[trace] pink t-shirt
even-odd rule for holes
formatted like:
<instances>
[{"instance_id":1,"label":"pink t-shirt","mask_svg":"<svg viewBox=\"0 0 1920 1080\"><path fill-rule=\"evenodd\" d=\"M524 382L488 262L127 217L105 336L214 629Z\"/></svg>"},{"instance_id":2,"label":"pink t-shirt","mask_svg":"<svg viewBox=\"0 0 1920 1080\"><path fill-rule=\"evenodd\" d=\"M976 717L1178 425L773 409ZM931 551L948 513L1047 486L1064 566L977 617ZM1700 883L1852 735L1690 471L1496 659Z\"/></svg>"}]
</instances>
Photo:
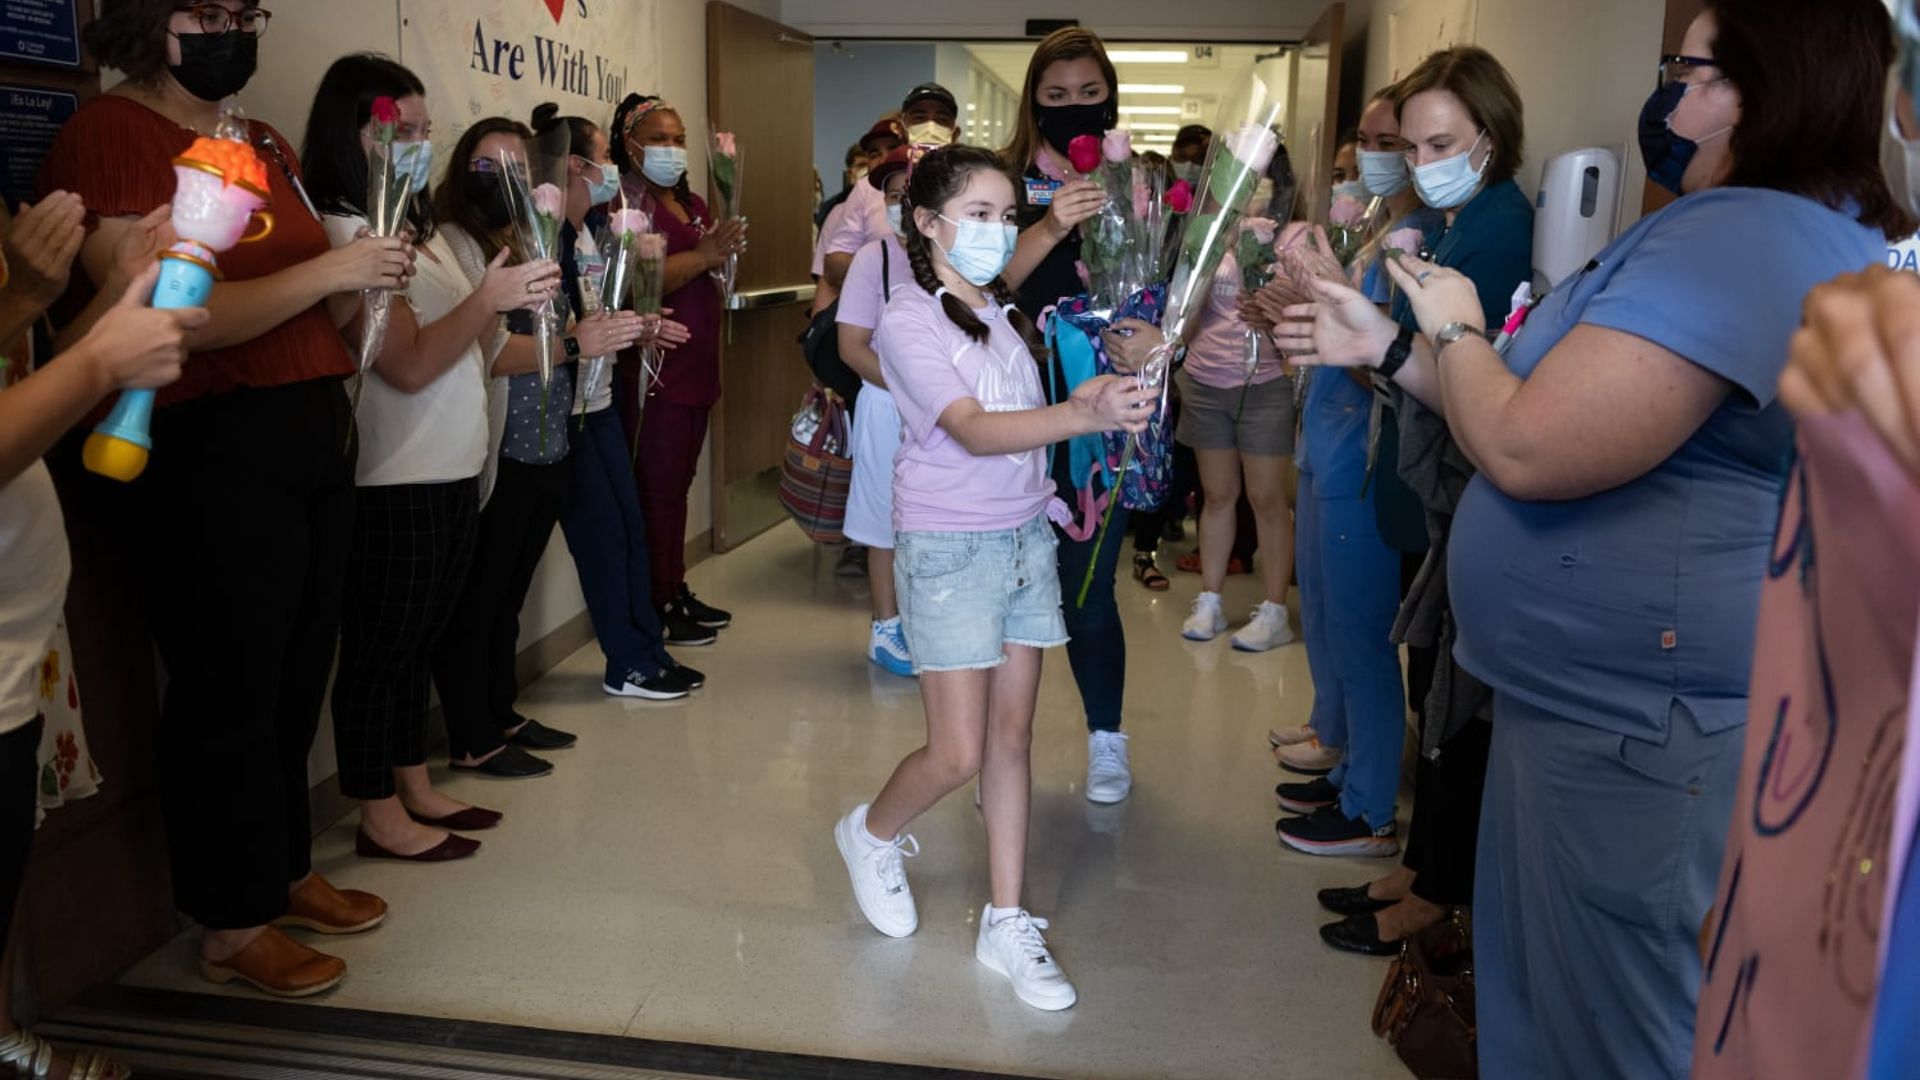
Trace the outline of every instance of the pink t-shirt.
<instances>
[{"instance_id":1,"label":"pink t-shirt","mask_svg":"<svg viewBox=\"0 0 1920 1080\"><path fill-rule=\"evenodd\" d=\"M830 242L839 231L848 214L848 204L852 197L833 207L823 222L813 252L810 271L813 277L824 277L825 269L824 262Z\"/></svg>"},{"instance_id":2,"label":"pink t-shirt","mask_svg":"<svg viewBox=\"0 0 1920 1080\"><path fill-rule=\"evenodd\" d=\"M868 182L862 181L856 185L845 201L836 210L844 208L846 212L839 223L830 231L823 226L824 250L825 254L851 254L857 252L872 240L880 238L892 231L886 217L885 194Z\"/></svg>"},{"instance_id":3,"label":"pink t-shirt","mask_svg":"<svg viewBox=\"0 0 1920 1080\"><path fill-rule=\"evenodd\" d=\"M1761 598L1742 771L1714 908L1696 1021L1693 1077L1697 1080L1759 1080L1856 1075L1873 1017L1890 887L1898 885L1914 814L1912 748L1920 737L1912 702L1916 619L1920 614L1920 489L1856 414L1800 421L1798 465L1787 489Z\"/></svg>"},{"instance_id":4,"label":"pink t-shirt","mask_svg":"<svg viewBox=\"0 0 1920 1080\"><path fill-rule=\"evenodd\" d=\"M864 246L855 256L844 281L836 316L836 322L871 330L878 327L890 296L907 289L917 289L907 252L896 236L890 235ZM883 263L888 274L891 293L882 284ZM883 246L888 254L882 259Z\"/></svg>"},{"instance_id":5,"label":"pink t-shirt","mask_svg":"<svg viewBox=\"0 0 1920 1080\"><path fill-rule=\"evenodd\" d=\"M984 532L1014 529L1044 514L1055 490L1045 474L1046 450L1038 448L1005 455L973 456L937 424L942 413L957 401L973 397L989 412L1016 411L1045 407L1036 361L1004 312L994 307L977 311L990 331L986 343L976 343L948 318L939 301L917 285L896 291L883 316L874 341L885 378L899 408L905 433L895 459L893 518L896 531Z\"/></svg>"},{"instance_id":6,"label":"pink t-shirt","mask_svg":"<svg viewBox=\"0 0 1920 1080\"><path fill-rule=\"evenodd\" d=\"M1243 290L1239 266L1233 253L1228 252L1214 276L1209 295L1189 344L1185 368L1190 378L1206 386L1218 388L1239 388L1248 381L1244 364L1247 326L1238 317L1238 298ZM1265 335L1258 335L1260 355L1253 378L1253 383L1265 383L1283 375L1284 367L1278 352Z\"/></svg>"}]
</instances>

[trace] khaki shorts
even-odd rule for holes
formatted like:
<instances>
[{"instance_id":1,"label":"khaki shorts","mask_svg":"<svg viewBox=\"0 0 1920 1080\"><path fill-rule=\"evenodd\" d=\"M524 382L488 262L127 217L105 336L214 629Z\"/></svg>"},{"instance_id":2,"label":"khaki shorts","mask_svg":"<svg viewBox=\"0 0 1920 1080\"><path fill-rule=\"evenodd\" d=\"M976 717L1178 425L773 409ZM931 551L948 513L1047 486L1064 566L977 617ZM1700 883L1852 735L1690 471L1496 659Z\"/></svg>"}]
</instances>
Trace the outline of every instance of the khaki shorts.
<instances>
[{"instance_id":1,"label":"khaki shorts","mask_svg":"<svg viewBox=\"0 0 1920 1080\"><path fill-rule=\"evenodd\" d=\"M1176 436L1179 442L1196 450L1235 450L1248 456L1291 457L1295 445L1294 377L1286 375L1249 386L1243 387L1219 388L1198 381L1183 370L1176 375L1181 398L1181 410Z\"/></svg>"}]
</instances>

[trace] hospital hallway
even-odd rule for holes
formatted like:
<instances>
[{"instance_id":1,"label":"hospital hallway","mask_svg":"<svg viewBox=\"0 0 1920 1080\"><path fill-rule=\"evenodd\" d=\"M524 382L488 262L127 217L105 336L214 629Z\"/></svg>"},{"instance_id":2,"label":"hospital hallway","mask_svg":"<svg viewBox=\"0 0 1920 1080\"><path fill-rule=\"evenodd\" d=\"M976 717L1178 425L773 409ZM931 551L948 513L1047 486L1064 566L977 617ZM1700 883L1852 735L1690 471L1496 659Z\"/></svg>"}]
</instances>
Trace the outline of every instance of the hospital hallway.
<instances>
[{"instance_id":1,"label":"hospital hallway","mask_svg":"<svg viewBox=\"0 0 1920 1080\"><path fill-rule=\"evenodd\" d=\"M328 940L353 973L337 990L300 1004L217 990L200 979L185 935L41 1027L62 1043L110 1049L144 1076L871 1078L998 1075L1090 1078L1404 1077L1405 1071L1368 1026L1386 962L1336 953L1317 940L1316 888L1364 883L1390 861L1310 858L1276 846L1268 727L1303 723L1313 694L1301 645L1253 655L1179 639L1195 577L1177 574L1172 592L1151 595L1125 576L1117 583L1131 655L1126 716L1137 783L1126 802L1102 808L1083 798L1086 735L1064 651L1049 652L1038 706L1028 899L1082 996L1063 1014L1031 1010L969 956L986 887L983 827L964 788L913 825L924 852L907 867L922 915L919 934L900 941L878 935L857 911L830 829L925 736L917 687L866 662L866 582L834 576L834 557L785 525L692 571L695 589L734 608L737 622L714 647L679 651L711 680L691 701L653 705L603 696L599 651L585 647L521 696L526 713L581 736L548 777L511 783L434 771L449 794L506 813L476 858L436 867L355 859L351 817L315 841L315 868L341 886L372 890L391 901L392 916L374 933ZM1229 579L1227 609L1238 615L1258 602L1256 578Z\"/></svg>"}]
</instances>

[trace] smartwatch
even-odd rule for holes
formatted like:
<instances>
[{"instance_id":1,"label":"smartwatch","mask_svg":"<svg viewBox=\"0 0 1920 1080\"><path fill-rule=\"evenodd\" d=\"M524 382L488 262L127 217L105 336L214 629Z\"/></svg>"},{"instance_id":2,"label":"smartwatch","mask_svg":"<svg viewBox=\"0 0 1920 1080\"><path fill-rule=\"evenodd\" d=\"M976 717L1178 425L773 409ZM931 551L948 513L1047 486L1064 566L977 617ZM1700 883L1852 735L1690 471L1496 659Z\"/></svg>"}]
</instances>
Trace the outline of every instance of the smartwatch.
<instances>
[{"instance_id":1,"label":"smartwatch","mask_svg":"<svg viewBox=\"0 0 1920 1080\"><path fill-rule=\"evenodd\" d=\"M1415 331L1410 327L1402 326L1396 338L1386 351L1382 361L1375 370L1383 378L1390 379L1405 365L1411 354L1411 347Z\"/></svg>"},{"instance_id":2,"label":"smartwatch","mask_svg":"<svg viewBox=\"0 0 1920 1080\"><path fill-rule=\"evenodd\" d=\"M563 338L563 345L566 357L570 360L576 360L580 357L581 348L576 337L569 335Z\"/></svg>"}]
</instances>

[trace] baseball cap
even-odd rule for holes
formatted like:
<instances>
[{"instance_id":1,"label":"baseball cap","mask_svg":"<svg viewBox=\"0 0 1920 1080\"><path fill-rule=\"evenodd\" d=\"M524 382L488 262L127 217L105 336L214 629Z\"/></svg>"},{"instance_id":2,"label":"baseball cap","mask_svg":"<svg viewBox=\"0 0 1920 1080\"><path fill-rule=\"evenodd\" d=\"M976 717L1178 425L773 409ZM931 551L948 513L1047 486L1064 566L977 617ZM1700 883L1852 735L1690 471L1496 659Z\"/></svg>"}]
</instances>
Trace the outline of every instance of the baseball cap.
<instances>
[{"instance_id":1,"label":"baseball cap","mask_svg":"<svg viewBox=\"0 0 1920 1080\"><path fill-rule=\"evenodd\" d=\"M900 142L905 142L905 132L897 119L889 118L878 122L860 139L859 144L862 149L866 149L870 143L877 139L890 138Z\"/></svg>"},{"instance_id":2,"label":"baseball cap","mask_svg":"<svg viewBox=\"0 0 1920 1080\"><path fill-rule=\"evenodd\" d=\"M867 179L875 188L884 191L886 183L891 176L903 170L909 170L914 166L928 153L940 147L929 145L914 145L896 148L869 171Z\"/></svg>"},{"instance_id":3,"label":"baseball cap","mask_svg":"<svg viewBox=\"0 0 1920 1080\"><path fill-rule=\"evenodd\" d=\"M928 82L915 87L905 98L901 107L903 112L911 108L918 102L929 99L937 100L958 114L958 105L952 93L938 83Z\"/></svg>"}]
</instances>

